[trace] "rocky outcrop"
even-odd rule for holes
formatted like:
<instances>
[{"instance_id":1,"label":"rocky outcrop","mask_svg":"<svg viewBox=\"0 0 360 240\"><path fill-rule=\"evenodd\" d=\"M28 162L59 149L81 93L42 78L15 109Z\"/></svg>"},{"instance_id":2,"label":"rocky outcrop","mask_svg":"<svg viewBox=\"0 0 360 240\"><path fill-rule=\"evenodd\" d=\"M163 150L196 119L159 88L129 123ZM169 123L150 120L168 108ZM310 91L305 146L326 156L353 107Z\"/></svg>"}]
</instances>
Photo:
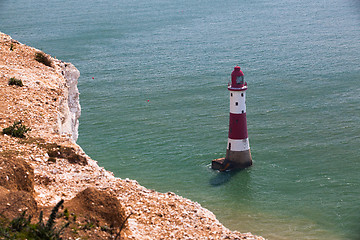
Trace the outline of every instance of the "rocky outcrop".
<instances>
[{"instance_id":1,"label":"rocky outcrop","mask_svg":"<svg viewBox=\"0 0 360 240\"><path fill-rule=\"evenodd\" d=\"M74 206L74 211L91 212L90 216L97 216L110 226L118 227L121 222L115 219L127 217L126 231L122 232L121 239L258 239L265 239L261 237L229 230L218 221L214 214L197 203L170 192L166 193L160 193L146 188L140 185L134 180L115 178L112 173L99 166L96 161L87 156L75 142L77 138L78 119L80 115L79 94L76 85L79 73L74 66L51 57L52 65L48 66L35 60L34 55L38 50L19 43L13 40L7 35L0 33L0 130L19 120L32 129L24 140L0 133L0 157L5 164L11 162L16 164L16 159L22 159L26 164L19 170L9 170L0 176L3 181L20 178L11 178L10 174L29 172L26 176L32 180L19 188L11 182L1 185L5 188L13 188L22 199L26 199L29 193L36 201L33 207L24 206L30 208L41 208L52 207L62 199ZM108 231L102 227L83 230L81 237L92 239L100 239L115 238L120 231ZM86 201L93 201L94 205L100 208L108 201L113 202L113 215L108 219L109 209L99 209L95 209ZM22 80L23 86L9 86L8 81L12 76ZM0 199L11 200L8 189L0 188ZM65 236L75 238L71 231ZM25 195L21 192L29 187ZM93 200L88 200L86 194ZM18 169L17 164L13 168Z\"/></svg>"},{"instance_id":2,"label":"rocky outcrop","mask_svg":"<svg viewBox=\"0 0 360 240\"><path fill-rule=\"evenodd\" d=\"M32 193L34 192L34 172L30 165L22 159L17 157L16 158L14 153L13 155L1 156L0 154L0 186L7 188L5 189L13 190L26 191Z\"/></svg>"},{"instance_id":3,"label":"rocky outcrop","mask_svg":"<svg viewBox=\"0 0 360 240\"><path fill-rule=\"evenodd\" d=\"M79 216L85 216L90 219L96 219L98 225L104 226L106 225L112 228L119 228L124 225L126 220L125 211L116 197L111 195L106 191L101 191L93 187L89 187L76 195L76 196L65 204L65 207Z\"/></svg>"},{"instance_id":4,"label":"rocky outcrop","mask_svg":"<svg viewBox=\"0 0 360 240\"><path fill-rule=\"evenodd\" d=\"M29 215L36 214L36 213L38 209L37 204L32 194L26 191L9 190L5 188L1 187L0 188L0 217L4 217L12 219L18 217L21 212L26 211Z\"/></svg>"}]
</instances>

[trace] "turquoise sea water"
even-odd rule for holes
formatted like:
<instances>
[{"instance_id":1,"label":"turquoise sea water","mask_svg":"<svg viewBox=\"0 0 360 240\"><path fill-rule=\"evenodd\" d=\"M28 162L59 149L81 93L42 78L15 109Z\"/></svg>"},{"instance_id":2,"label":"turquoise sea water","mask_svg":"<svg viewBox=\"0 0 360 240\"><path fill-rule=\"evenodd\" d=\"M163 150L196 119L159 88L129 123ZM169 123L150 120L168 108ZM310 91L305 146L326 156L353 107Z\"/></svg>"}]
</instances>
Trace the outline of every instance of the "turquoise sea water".
<instances>
[{"instance_id":1,"label":"turquoise sea water","mask_svg":"<svg viewBox=\"0 0 360 240\"><path fill-rule=\"evenodd\" d=\"M224 1L206 0L180 1L159 0L79 1L51 1L0 0L0 30L23 43L40 49L62 60L72 62L81 72L79 83L82 111L78 142L91 157L119 177L135 179L144 186L162 192L171 191L198 202L216 214L219 220L230 229L257 234L270 239L360 239L360 129L360 3L355 0L287 0ZM218 173L209 168L212 159L223 157L226 151L229 105L227 84L235 64L241 65L248 83L247 100L247 125L254 164L251 168L235 173Z\"/></svg>"}]
</instances>

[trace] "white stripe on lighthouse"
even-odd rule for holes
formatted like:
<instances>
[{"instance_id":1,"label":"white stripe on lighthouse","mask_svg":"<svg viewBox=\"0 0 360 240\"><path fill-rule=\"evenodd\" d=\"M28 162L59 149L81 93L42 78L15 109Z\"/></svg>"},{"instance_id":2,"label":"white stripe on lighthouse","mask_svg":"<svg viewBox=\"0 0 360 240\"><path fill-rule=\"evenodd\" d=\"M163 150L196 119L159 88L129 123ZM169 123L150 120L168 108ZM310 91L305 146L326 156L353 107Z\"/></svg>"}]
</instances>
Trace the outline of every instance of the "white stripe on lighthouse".
<instances>
[{"instance_id":1,"label":"white stripe on lighthouse","mask_svg":"<svg viewBox=\"0 0 360 240\"><path fill-rule=\"evenodd\" d=\"M230 112L233 113L237 114L246 113L246 108L245 99L246 95L245 91L230 91Z\"/></svg>"},{"instance_id":2,"label":"white stripe on lighthouse","mask_svg":"<svg viewBox=\"0 0 360 240\"><path fill-rule=\"evenodd\" d=\"M249 144L249 140L248 138L244 139L237 140L228 138L228 142L227 149L228 149L232 151L246 151L250 149Z\"/></svg>"}]
</instances>

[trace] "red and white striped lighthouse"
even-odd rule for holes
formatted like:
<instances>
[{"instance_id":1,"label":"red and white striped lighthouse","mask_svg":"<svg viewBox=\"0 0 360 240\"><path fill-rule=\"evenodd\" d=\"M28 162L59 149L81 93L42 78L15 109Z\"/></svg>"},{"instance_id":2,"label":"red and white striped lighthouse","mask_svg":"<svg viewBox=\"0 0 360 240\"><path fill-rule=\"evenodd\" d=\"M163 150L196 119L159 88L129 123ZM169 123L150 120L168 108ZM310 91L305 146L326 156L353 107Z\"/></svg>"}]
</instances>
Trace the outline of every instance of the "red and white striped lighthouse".
<instances>
[{"instance_id":1,"label":"red and white striped lighthouse","mask_svg":"<svg viewBox=\"0 0 360 240\"><path fill-rule=\"evenodd\" d=\"M245 100L246 96L247 84L244 79L244 75L239 66L236 66L233 71L231 75L231 82L228 87L228 89L230 92L230 110L229 127L228 140L226 154L225 158L213 160L212 165L212 169L222 170L238 168L244 168L248 167L252 165L252 159L250 149L247 129L246 112L246 102Z\"/></svg>"}]
</instances>

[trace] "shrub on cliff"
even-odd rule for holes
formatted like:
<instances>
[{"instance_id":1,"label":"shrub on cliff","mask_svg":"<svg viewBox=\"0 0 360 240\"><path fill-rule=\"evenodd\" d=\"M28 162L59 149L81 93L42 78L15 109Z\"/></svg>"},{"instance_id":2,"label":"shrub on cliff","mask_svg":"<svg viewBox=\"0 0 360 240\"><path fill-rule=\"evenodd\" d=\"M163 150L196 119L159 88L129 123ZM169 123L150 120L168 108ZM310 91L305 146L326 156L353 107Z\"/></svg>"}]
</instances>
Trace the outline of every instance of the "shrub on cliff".
<instances>
[{"instance_id":1,"label":"shrub on cliff","mask_svg":"<svg viewBox=\"0 0 360 240\"><path fill-rule=\"evenodd\" d=\"M70 225L68 220L63 226L59 228L55 227L55 222L58 212L64 201L62 199L52 210L51 214L46 224L43 221L43 214L41 211L38 223L34 224L31 223L32 215L26 216L26 211L23 212L19 217L15 218L9 222L7 219L1 219L0 224L0 236L4 236L0 239L37 239L58 240L62 240L61 235L64 229Z\"/></svg>"},{"instance_id":2,"label":"shrub on cliff","mask_svg":"<svg viewBox=\"0 0 360 240\"><path fill-rule=\"evenodd\" d=\"M23 85L22 81L21 79L17 79L13 77L11 79L10 77L8 84L10 85L14 85L22 87Z\"/></svg>"},{"instance_id":3,"label":"shrub on cliff","mask_svg":"<svg viewBox=\"0 0 360 240\"><path fill-rule=\"evenodd\" d=\"M31 131L31 128L29 128L22 124L22 123L21 119L20 121L15 121L13 125L3 129L3 134L12 135L10 136L21 138L25 138L25 134L29 131Z\"/></svg>"},{"instance_id":4,"label":"shrub on cliff","mask_svg":"<svg viewBox=\"0 0 360 240\"><path fill-rule=\"evenodd\" d=\"M47 66L52 67L52 63L51 59L42 52L36 52L35 55L35 60Z\"/></svg>"}]
</instances>

